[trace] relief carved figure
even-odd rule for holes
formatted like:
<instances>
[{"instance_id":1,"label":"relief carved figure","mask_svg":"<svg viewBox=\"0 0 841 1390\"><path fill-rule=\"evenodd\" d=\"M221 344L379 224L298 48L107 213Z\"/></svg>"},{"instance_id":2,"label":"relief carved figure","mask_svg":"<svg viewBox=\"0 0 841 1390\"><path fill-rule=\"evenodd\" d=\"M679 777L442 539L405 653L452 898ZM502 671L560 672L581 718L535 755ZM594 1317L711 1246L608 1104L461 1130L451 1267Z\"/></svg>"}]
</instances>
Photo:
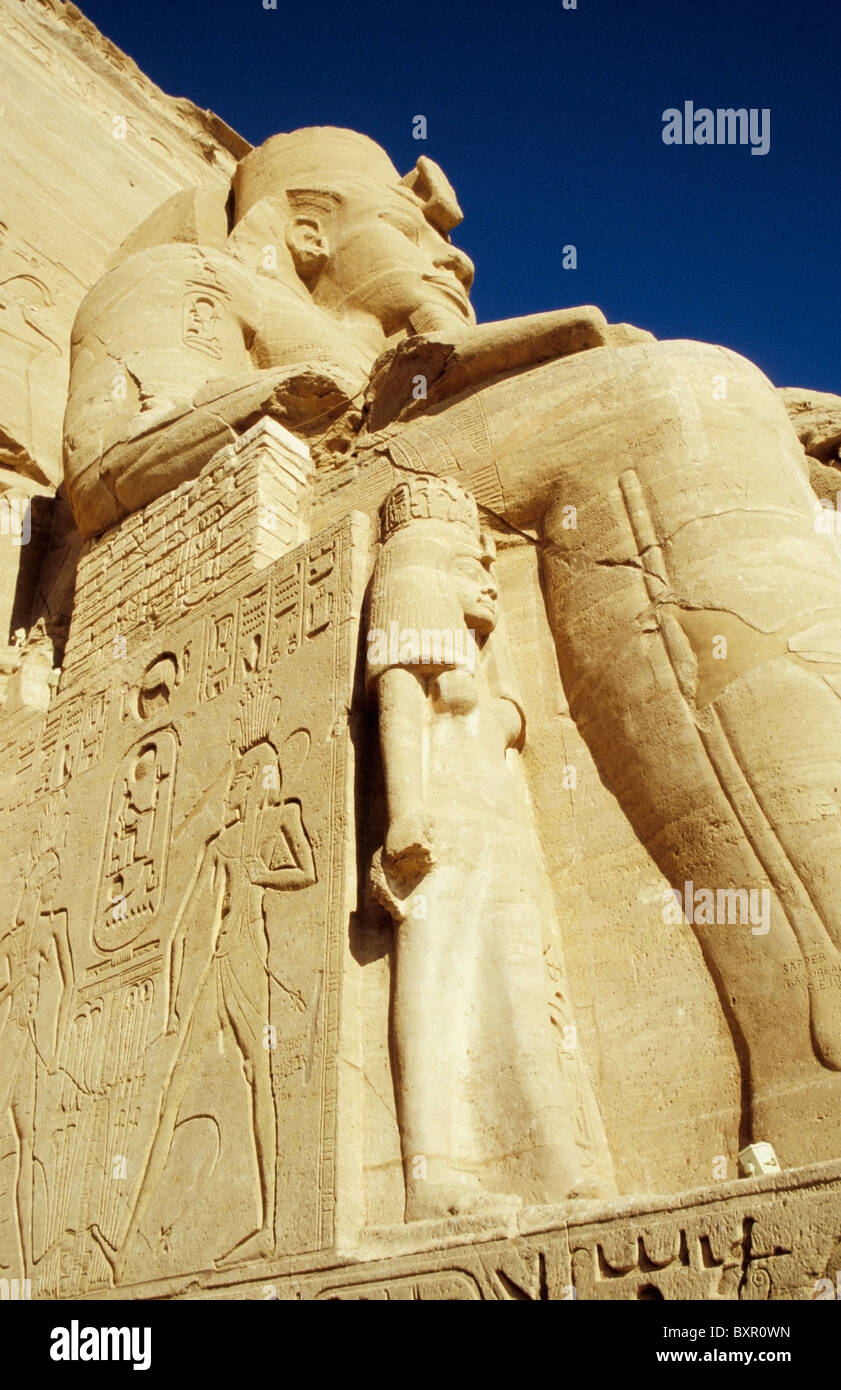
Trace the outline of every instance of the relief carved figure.
<instances>
[{"instance_id":1,"label":"relief carved figure","mask_svg":"<svg viewBox=\"0 0 841 1390\"><path fill-rule=\"evenodd\" d=\"M94 940L101 951L122 949L143 933L154 918L163 897L170 840L170 824L178 741L172 729L160 729L138 741L124 757L115 778L102 868L97 919L94 925Z\"/></svg>"},{"instance_id":2,"label":"relief carved figure","mask_svg":"<svg viewBox=\"0 0 841 1390\"><path fill-rule=\"evenodd\" d=\"M614 1192L606 1141L585 1068L575 1050L556 1068L545 956L551 942L551 899L517 761L525 735L523 708L500 672L497 587L493 574L494 543L480 530L475 501L452 481L419 475L390 493L383 510L383 545L373 574L368 632L367 685L377 701L387 804L386 839L371 868L374 893L395 920L393 1022L397 1098L405 1172L407 1220L492 1211L518 1202L547 1203Z\"/></svg>"},{"instance_id":3,"label":"relief carved figure","mask_svg":"<svg viewBox=\"0 0 841 1390\"><path fill-rule=\"evenodd\" d=\"M278 1149L278 1127L271 1073L272 1050L267 1046L267 1030L271 1027L270 952L264 904L266 892L303 889L317 882L314 857L297 800L281 800L282 773L277 750L268 735L279 704L259 685L246 693L236 735L237 756L222 813L222 826L208 841L177 914L170 948L169 999L166 1032L176 1043L160 1109L160 1118L124 1238L117 1250L110 1247L99 1228L93 1231L120 1284L132 1244L167 1164L180 1110L197 1065L208 1044L233 1045L247 1086L251 1137L257 1172L259 1217L256 1228L217 1256L217 1265L262 1257L274 1253Z\"/></svg>"},{"instance_id":4,"label":"relief carved figure","mask_svg":"<svg viewBox=\"0 0 841 1390\"><path fill-rule=\"evenodd\" d=\"M29 1274L46 1252L34 1250L33 1208L36 1156L36 1110L39 1087L60 1068L64 1057L73 991L73 966L66 910L55 905L61 882L61 866L58 853L50 847L38 855L30 869L13 925L0 938L0 1053L3 1063L0 1085L0 1116L10 1119L17 1150L17 1170L15 1186L16 1219L23 1270Z\"/></svg>"}]
</instances>

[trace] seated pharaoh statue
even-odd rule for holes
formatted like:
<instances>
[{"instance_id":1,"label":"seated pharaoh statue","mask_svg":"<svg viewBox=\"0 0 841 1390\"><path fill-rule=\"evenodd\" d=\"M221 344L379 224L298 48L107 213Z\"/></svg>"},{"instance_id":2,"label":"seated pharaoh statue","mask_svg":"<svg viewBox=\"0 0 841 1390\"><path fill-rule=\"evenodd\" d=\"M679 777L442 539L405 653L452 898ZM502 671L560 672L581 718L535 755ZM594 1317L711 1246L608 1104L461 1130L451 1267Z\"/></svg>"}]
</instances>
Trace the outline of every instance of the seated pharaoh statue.
<instances>
[{"instance_id":1,"label":"seated pharaoh statue","mask_svg":"<svg viewBox=\"0 0 841 1390\"><path fill-rule=\"evenodd\" d=\"M570 709L604 783L677 896L692 882L734 898L759 890L770 904L763 930L735 931L697 907L692 923L732 1036L741 1071L741 1141L775 1144L788 1167L841 1153L837 1074L841 1068L841 900L832 867L841 847L841 553L836 537L819 533L802 449L775 388L753 364L728 349L689 341L660 342L587 306L478 326L469 302L472 264L448 239L462 215L446 177L428 158L402 180L381 147L352 131L318 128L277 135L239 162L227 208L210 193L178 194L137 230L81 305L75 325L65 435L65 484L81 532L92 538L200 472L216 451L268 415L310 444L318 476L345 467L360 479L385 457L396 472L451 476L502 522L537 538L546 612ZM382 874L421 854L416 829L385 843Z\"/></svg>"}]
</instances>

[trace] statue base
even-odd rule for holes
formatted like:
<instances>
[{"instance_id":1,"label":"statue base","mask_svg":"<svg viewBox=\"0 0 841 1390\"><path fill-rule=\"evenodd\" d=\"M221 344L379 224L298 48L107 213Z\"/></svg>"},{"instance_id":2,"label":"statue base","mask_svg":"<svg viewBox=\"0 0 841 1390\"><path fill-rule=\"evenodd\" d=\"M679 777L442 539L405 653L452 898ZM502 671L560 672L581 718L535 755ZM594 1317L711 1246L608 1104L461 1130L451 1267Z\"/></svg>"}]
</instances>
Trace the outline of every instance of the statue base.
<instances>
[{"instance_id":1,"label":"statue base","mask_svg":"<svg viewBox=\"0 0 841 1390\"><path fill-rule=\"evenodd\" d=\"M182 1278L95 1293L94 1298L237 1299L331 1301L412 1300L445 1301L473 1300L704 1300L708 1301L827 1300L836 1298L841 1242L835 1234L841 1224L841 1160L750 1179L725 1182L676 1195L641 1197L610 1202L576 1202L561 1206L523 1208L509 1223L463 1218L368 1230L360 1247L258 1262L235 1271L199 1270Z\"/></svg>"}]
</instances>

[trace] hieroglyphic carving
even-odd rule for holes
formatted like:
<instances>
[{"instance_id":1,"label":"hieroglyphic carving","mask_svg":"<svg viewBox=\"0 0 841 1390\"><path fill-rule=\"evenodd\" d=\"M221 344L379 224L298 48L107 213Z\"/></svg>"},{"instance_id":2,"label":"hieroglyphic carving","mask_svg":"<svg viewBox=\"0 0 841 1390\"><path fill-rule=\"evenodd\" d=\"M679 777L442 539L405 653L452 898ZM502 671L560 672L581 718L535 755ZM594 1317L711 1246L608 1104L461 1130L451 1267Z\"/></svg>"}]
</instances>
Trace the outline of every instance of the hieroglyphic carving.
<instances>
[{"instance_id":1,"label":"hieroglyphic carving","mask_svg":"<svg viewBox=\"0 0 841 1390\"><path fill-rule=\"evenodd\" d=\"M63 761L59 759L59 720L49 717L37 746L35 764L34 795L37 797L61 784L62 779Z\"/></svg>"},{"instance_id":2,"label":"hieroglyphic carving","mask_svg":"<svg viewBox=\"0 0 841 1390\"><path fill-rule=\"evenodd\" d=\"M32 785L34 777L39 739L43 722L30 716L13 745L15 768L7 808L11 810L16 809L25 801L27 793L32 794Z\"/></svg>"},{"instance_id":3,"label":"hieroglyphic carving","mask_svg":"<svg viewBox=\"0 0 841 1390\"><path fill-rule=\"evenodd\" d=\"M212 1229L218 1268L271 1258L274 1248L318 1249L334 1239L338 1125L336 1048L354 854L348 832L350 731L338 719L350 702L368 534L359 519L300 547L259 579L244 576L203 613L173 622L170 648L135 642L117 665L123 696L102 689L89 701L71 684L36 728L37 761L29 788L57 786L105 844L98 876L90 874L85 835L61 853L80 905L69 926L74 968L61 1065L46 1077L27 1150L37 1156L43 1199L27 1265L36 1276L37 1296L66 1297L206 1265ZM272 666L268 661L273 580L282 586L293 578L301 642ZM207 634L231 619L234 660L214 699L204 702ZM239 716L232 748L220 749L212 734ZM13 1190L0 1213L0 1263L7 1248L3 1215L16 1199ZM12 1170L0 1150L0 1194Z\"/></svg>"},{"instance_id":4,"label":"hieroglyphic carving","mask_svg":"<svg viewBox=\"0 0 841 1390\"><path fill-rule=\"evenodd\" d=\"M135 694L135 711L138 719L147 720L162 712L168 705L174 689L181 679L183 672L175 654L167 652L153 659L144 672Z\"/></svg>"},{"instance_id":5,"label":"hieroglyphic carving","mask_svg":"<svg viewBox=\"0 0 841 1390\"><path fill-rule=\"evenodd\" d=\"M80 986L71 1029L59 1108L60 1120L53 1134L54 1171L47 1211L47 1253L42 1272L43 1297L70 1296L108 1279L108 1264L86 1224L86 1213L97 1212L96 1227L109 1235L121 1227L128 1196L122 1168L142 1115L143 1061L154 1016L155 986L162 964L157 941L128 967L92 967Z\"/></svg>"},{"instance_id":6,"label":"hieroglyphic carving","mask_svg":"<svg viewBox=\"0 0 841 1390\"><path fill-rule=\"evenodd\" d=\"M105 731L111 693L106 689L90 698L82 718L82 723L79 752L75 771L79 774L86 772L100 761L103 754Z\"/></svg>"},{"instance_id":7,"label":"hieroglyphic carving","mask_svg":"<svg viewBox=\"0 0 841 1390\"><path fill-rule=\"evenodd\" d=\"M82 555L73 621L64 662L64 687L79 683L89 672L111 664L114 640L148 641L168 623L206 610L223 588L227 593L247 575L281 557L308 534L304 516L309 465L305 447L272 421L261 421L231 449L222 449L197 480L183 484L175 493L152 504L142 516L131 516ZM307 623L313 634L324 626L324 611L334 602L329 589L330 543L324 556L309 556ZM222 676L227 668L229 631L221 614L216 614L217 632L208 637L207 657ZM284 521L267 534L264 520L282 502ZM211 671L205 699L220 694ZM247 642L258 634L256 628L242 639Z\"/></svg>"},{"instance_id":8,"label":"hieroglyphic carving","mask_svg":"<svg viewBox=\"0 0 841 1390\"><path fill-rule=\"evenodd\" d=\"M100 950L118 950L138 938L157 914L165 889L167 860L170 850L170 832L178 739L170 728L146 735L127 752L116 774L111 798L93 939Z\"/></svg>"},{"instance_id":9,"label":"hieroglyphic carving","mask_svg":"<svg viewBox=\"0 0 841 1390\"><path fill-rule=\"evenodd\" d=\"M243 678L263 670L267 661L270 586L267 581L240 599L239 644L239 676Z\"/></svg>"},{"instance_id":10,"label":"hieroglyphic carving","mask_svg":"<svg viewBox=\"0 0 841 1390\"><path fill-rule=\"evenodd\" d=\"M226 611L210 619L207 624L204 680L202 690L202 699L207 700L213 699L228 690L236 677L235 662L237 635L237 606L233 605Z\"/></svg>"},{"instance_id":11,"label":"hieroglyphic carving","mask_svg":"<svg viewBox=\"0 0 841 1390\"><path fill-rule=\"evenodd\" d=\"M305 635L309 638L324 630L328 626L335 603L335 592L329 582L334 570L335 554L335 541L331 540L318 547L314 547L310 550L306 581L307 585L305 612Z\"/></svg>"},{"instance_id":12,"label":"hieroglyphic carving","mask_svg":"<svg viewBox=\"0 0 841 1390\"><path fill-rule=\"evenodd\" d=\"M202 286L187 294L184 298L182 312L183 318L182 339L185 344L214 358L222 358L222 346L217 331L222 312L215 298Z\"/></svg>"},{"instance_id":13,"label":"hieroglyphic carving","mask_svg":"<svg viewBox=\"0 0 841 1390\"><path fill-rule=\"evenodd\" d=\"M209 510L202 514L187 532L188 537L176 581L176 591L185 608L192 608L213 596L221 573L221 557L224 546L224 524L225 507L220 503L215 503Z\"/></svg>"},{"instance_id":14,"label":"hieroglyphic carving","mask_svg":"<svg viewBox=\"0 0 841 1390\"><path fill-rule=\"evenodd\" d=\"M268 1267L248 1284L231 1285L219 1274L201 1279L202 1296L265 1299L369 1300L470 1299L517 1301L709 1300L714 1301L814 1300L829 1296L823 1289L829 1276L834 1291L838 1261L837 1204L841 1187L841 1164L817 1167L805 1181L792 1174L752 1182L748 1195L738 1182L695 1192L682 1210L674 1211L672 1198L613 1212L606 1206L592 1220L570 1208L564 1220L556 1218L536 1231L518 1231L484 1222L478 1239L475 1221L434 1226L411 1248L388 1253L393 1232L385 1232L381 1254L376 1254L376 1240L368 1244L367 1259L291 1273ZM448 1249L436 1248L436 1239L447 1231Z\"/></svg>"},{"instance_id":15,"label":"hieroglyphic carving","mask_svg":"<svg viewBox=\"0 0 841 1390\"><path fill-rule=\"evenodd\" d=\"M266 661L274 664L295 652L303 640L313 638L328 629L337 601L335 565L336 559L336 541L330 539L310 545L303 560L297 557L292 565L278 564L270 583L265 582L207 621L205 637L205 670L201 699L210 700L223 693L238 679L263 667Z\"/></svg>"},{"instance_id":16,"label":"hieroglyphic carving","mask_svg":"<svg viewBox=\"0 0 841 1390\"><path fill-rule=\"evenodd\" d=\"M744 1214L734 1202L735 1211L698 1218L677 1213L658 1222L643 1221L617 1224L614 1231L607 1229L584 1245L573 1239L572 1274L577 1297L602 1301L633 1298L645 1300L684 1298L764 1300L771 1297L775 1263L781 1259L788 1278L792 1270L792 1247L761 1240L762 1218Z\"/></svg>"},{"instance_id":17,"label":"hieroglyphic carving","mask_svg":"<svg viewBox=\"0 0 841 1390\"><path fill-rule=\"evenodd\" d=\"M239 1053L248 1085L252 1140L257 1159L260 1202L258 1226L217 1257L217 1261L237 1263L275 1253L277 1119L272 1084L270 1030L278 1028L271 1020L269 943L264 905L265 892L307 888L317 881L315 863L298 801L275 801L283 776L275 746L267 736L277 722L276 701L264 685L246 689L236 737L237 758L223 811L221 828L210 839L179 911L170 948L170 998L167 1034L178 1038L174 1060L169 1070L160 1121L123 1238L113 1251L104 1242L118 1283L122 1278L125 1253L141 1224L149 1200L159 1186L171 1152L181 1106L207 1036L218 1026L221 1051L225 1037ZM307 1000L278 981L300 1011L306 1011Z\"/></svg>"},{"instance_id":18,"label":"hieroglyphic carving","mask_svg":"<svg viewBox=\"0 0 841 1390\"><path fill-rule=\"evenodd\" d=\"M458 1270L443 1270L395 1278L389 1281L353 1284L343 1287L328 1288L317 1295L318 1301L381 1301L434 1300L459 1301L481 1299L481 1294L475 1280L465 1272Z\"/></svg>"},{"instance_id":19,"label":"hieroglyphic carving","mask_svg":"<svg viewBox=\"0 0 841 1390\"><path fill-rule=\"evenodd\" d=\"M73 774L76 761L79 755L79 742L84 713L78 704L68 704L63 712L59 740L61 751L57 769L57 783L62 786Z\"/></svg>"},{"instance_id":20,"label":"hieroglyphic carving","mask_svg":"<svg viewBox=\"0 0 841 1390\"><path fill-rule=\"evenodd\" d=\"M273 584L272 619L270 641L270 659L273 664L286 656L292 655L300 644L302 612L301 576L298 566L275 579Z\"/></svg>"}]
</instances>

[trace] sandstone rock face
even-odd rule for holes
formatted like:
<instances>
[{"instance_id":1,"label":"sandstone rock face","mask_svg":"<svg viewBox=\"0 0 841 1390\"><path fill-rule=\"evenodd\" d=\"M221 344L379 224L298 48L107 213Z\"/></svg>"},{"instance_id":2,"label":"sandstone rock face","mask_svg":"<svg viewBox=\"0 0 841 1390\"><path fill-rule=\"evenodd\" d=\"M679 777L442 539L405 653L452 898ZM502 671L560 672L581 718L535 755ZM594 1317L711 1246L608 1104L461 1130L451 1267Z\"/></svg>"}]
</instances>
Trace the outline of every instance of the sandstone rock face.
<instances>
[{"instance_id":1,"label":"sandstone rock face","mask_svg":"<svg viewBox=\"0 0 841 1390\"><path fill-rule=\"evenodd\" d=\"M799 388L780 388L780 394L796 431L807 454L824 462L838 460L841 447L841 396L825 392L810 391Z\"/></svg>"},{"instance_id":2,"label":"sandstone rock face","mask_svg":"<svg viewBox=\"0 0 841 1390\"><path fill-rule=\"evenodd\" d=\"M0 88L5 159L0 281L4 312L0 318L0 424L3 464L26 476L55 483L61 478L61 431L66 397L70 329L83 294L100 276L108 257L140 222L174 193L199 183L223 190L247 145L219 120L186 102L169 99L71 6L39 0L1 0Z\"/></svg>"},{"instance_id":3,"label":"sandstone rock face","mask_svg":"<svg viewBox=\"0 0 841 1390\"><path fill-rule=\"evenodd\" d=\"M62 475L62 426L67 397L71 329L79 304L118 246L162 203L198 183L224 197L236 160L249 146L214 115L164 95L73 6L53 0L0 0L0 130L3 147L3 207L0 216L0 506L6 507L2 536L29 531L40 562L50 542L51 506L39 500L51 496ZM0 553L0 657L6 677L19 669L20 652L7 644L7 632L45 618L59 658L69 612L30 610L26 602L38 580L30 581L16 599L17 566L7 542Z\"/></svg>"},{"instance_id":4,"label":"sandstone rock face","mask_svg":"<svg viewBox=\"0 0 841 1390\"><path fill-rule=\"evenodd\" d=\"M593 305L478 326L468 298L473 266L449 239L462 214L444 172L426 157L403 177L367 137L327 127L280 134L252 152L215 118L160 95L73 10L3 2L22 110L55 94L77 155L67 164L58 117L45 119L12 182L12 262L48 289L62 369L49 357L24 381L9 354L0 405L12 478L4 535L9 626L0 780L7 918L0 933L0 1266L32 1280L33 1296L445 1299L815 1298L836 1269L841 1151L841 905L832 868L840 848L841 551L832 515L808 482L805 457L832 476L836 398L777 392L752 364L726 349L610 324ZM35 220L39 180L84 210L82 230ZM37 439L25 390L42 391ZM62 428L64 493L53 501Z\"/></svg>"},{"instance_id":5,"label":"sandstone rock face","mask_svg":"<svg viewBox=\"0 0 841 1390\"><path fill-rule=\"evenodd\" d=\"M839 500L841 479L841 397L830 393L809 391L798 388L781 388L780 393L808 459L810 483L823 509L832 515L820 517L819 525L837 528L841 507Z\"/></svg>"}]
</instances>

